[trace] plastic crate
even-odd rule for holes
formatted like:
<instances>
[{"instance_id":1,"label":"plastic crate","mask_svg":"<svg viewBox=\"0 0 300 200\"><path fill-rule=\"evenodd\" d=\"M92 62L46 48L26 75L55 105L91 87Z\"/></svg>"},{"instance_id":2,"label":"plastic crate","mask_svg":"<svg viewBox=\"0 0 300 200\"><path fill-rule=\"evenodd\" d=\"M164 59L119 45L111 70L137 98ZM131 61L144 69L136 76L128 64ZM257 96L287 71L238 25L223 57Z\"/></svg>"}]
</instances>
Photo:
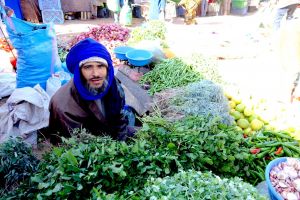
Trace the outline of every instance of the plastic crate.
<instances>
[{"instance_id":1,"label":"plastic crate","mask_svg":"<svg viewBox=\"0 0 300 200\"><path fill-rule=\"evenodd\" d=\"M233 0L232 3L232 8L238 9L247 8L248 7L248 3L247 0Z\"/></svg>"}]
</instances>

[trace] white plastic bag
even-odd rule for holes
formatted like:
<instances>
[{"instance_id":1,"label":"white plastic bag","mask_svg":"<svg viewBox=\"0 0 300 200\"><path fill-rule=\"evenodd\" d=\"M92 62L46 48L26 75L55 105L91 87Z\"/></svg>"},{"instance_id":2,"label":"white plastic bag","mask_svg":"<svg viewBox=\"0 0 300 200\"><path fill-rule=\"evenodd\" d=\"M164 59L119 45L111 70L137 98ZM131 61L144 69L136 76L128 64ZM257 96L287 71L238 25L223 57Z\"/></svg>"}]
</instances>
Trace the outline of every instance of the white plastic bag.
<instances>
[{"instance_id":1,"label":"white plastic bag","mask_svg":"<svg viewBox=\"0 0 300 200\"><path fill-rule=\"evenodd\" d=\"M157 40L154 41L150 40L143 40L134 46L134 48L147 50L151 52L153 55L152 61L154 62L158 62L166 58L164 54L160 45L160 42Z\"/></svg>"},{"instance_id":2,"label":"white plastic bag","mask_svg":"<svg viewBox=\"0 0 300 200\"><path fill-rule=\"evenodd\" d=\"M11 95L14 90L15 90L16 86L16 74L14 73L0 73L0 99L7 96Z\"/></svg>"},{"instance_id":3,"label":"white plastic bag","mask_svg":"<svg viewBox=\"0 0 300 200\"><path fill-rule=\"evenodd\" d=\"M61 86L61 81L58 77L52 76L54 77L50 77L47 81L46 88L46 93L49 95L50 99Z\"/></svg>"}]
</instances>

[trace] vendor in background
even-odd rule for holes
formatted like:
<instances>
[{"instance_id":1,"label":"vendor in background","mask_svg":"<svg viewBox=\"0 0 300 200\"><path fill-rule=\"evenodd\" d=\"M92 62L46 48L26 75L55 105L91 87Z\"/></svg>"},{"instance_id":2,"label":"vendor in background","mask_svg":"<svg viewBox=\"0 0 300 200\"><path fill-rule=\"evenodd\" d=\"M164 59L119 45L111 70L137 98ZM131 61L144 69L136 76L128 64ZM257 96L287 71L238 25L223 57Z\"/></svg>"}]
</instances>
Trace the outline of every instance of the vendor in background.
<instances>
[{"instance_id":1,"label":"vendor in background","mask_svg":"<svg viewBox=\"0 0 300 200\"><path fill-rule=\"evenodd\" d=\"M173 22L174 18L178 17L177 16L176 11L176 4L175 2L171 0L167 0L165 12L165 19L171 22Z\"/></svg>"},{"instance_id":2,"label":"vendor in background","mask_svg":"<svg viewBox=\"0 0 300 200\"><path fill-rule=\"evenodd\" d=\"M178 5L183 7L185 10L185 14L184 21L187 25L192 24L197 24L196 17L197 11L200 1L201 0L181 0Z\"/></svg>"},{"instance_id":3,"label":"vendor in background","mask_svg":"<svg viewBox=\"0 0 300 200\"><path fill-rule=\"evenodd\" d=\"M20 4L22 12L23 15L25 20L34 23L38 23L42 21L42 17L41 10L40 11L38 0L20 0Z\"/></svg>"},{"instance_id":4,"label":"vendor in background","mask_svg":"<svg viewBox=\"0 0 300 200\"><path fill-rule=\"evenodd\" d=\"M161 20L165 20L165 14L166 4L166 0L150 0L149 18L151 20L157 20L157 19Z\"/></svg>"},{"instance_id":5,"label":"vendor in background","mask_svg":"<svg viewBox=\"0 0 300 200\"><path fill-rule=\"evenodd\" d=\"M221 3L221 15L230 15L231 7L231 0L222 0Z\"/></svg>"},{"instance_id":6,"label":"vendor in background","mask_svg":"<svg viewBox=\"0 0 300 200\"><path fill-rule=\"evenodd\" d=\"M201 16L204 17L205 17L208 9L208 0L201 0Z\"/></svg>"},{"instance_id":7,"label":"vendor in background","mask_svg":"<svg viewBox=\"0 0 300 200\"><path fill-rule=\"evenodd\" d=\"M121 8L123 5L123 0L107 0L107 6L109 10L113 12L114 20L115 23L119 23L120 18L120 14Z\"/></svg>"},{"instance_id":8,"label":"vendor in background","mask_svg":"<svg viewBox=\"0 0 300 200\"><path fill-rule=\"evenodd\" d=\"M95 19L97 18L97 8L98 6L102 6L102 4L101 0L91 0L91 8L92 18Z\"/></svg>"},{"instance_id":9,"label":"vendor in background","mask_svg":"<svg viewBox=\"0 0 300 200\"><path fill-rule=\"evenodd\" d=\"M84 128L95 135L107 135L119 140L124 140L134 135L135 130L128 125L128 121L123 113L126 111L124 92L120 84L114 77L114 70L110 54L104 46L96 41L89 38L78 43L70 49L66 59L67 66L70 72L74 74L74 78L60 88L51 99L49 108L50 112L49 132L47 135L54 144L60 141L60 136L70 137L74 128ZM50 135L50 132L56 135Z\"/></svg>"},{"instance_id":10,"label":"vendor in background","mask_svg":"<svg viewBox=\"0 0 300 200\"><path fill-rule=\"evenodd\" d=\"M300 0L275 0L274 2L276 5L276 12L274 22L274 29L277 30L280 28L280 25L282 21L284 16L286 16L287 21L288 20L293 18L293 15L296 9L300 4Z\"/></svg>"}]
</instances>

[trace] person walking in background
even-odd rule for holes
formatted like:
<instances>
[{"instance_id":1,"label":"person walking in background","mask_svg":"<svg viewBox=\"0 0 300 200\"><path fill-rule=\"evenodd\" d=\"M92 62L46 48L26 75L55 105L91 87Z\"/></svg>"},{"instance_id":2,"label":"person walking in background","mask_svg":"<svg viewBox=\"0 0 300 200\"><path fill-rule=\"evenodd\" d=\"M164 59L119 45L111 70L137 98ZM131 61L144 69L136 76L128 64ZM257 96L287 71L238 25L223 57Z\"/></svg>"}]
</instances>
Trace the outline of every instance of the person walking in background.
<instances>
[{"instance_id":1,"label":"person walking in background","mask_svg":"<svg viewBox=\"0 0 300 200\"><path fill-rule=\"evenodd\" d=\"M296 9L300 4L300 0L277 0L275 1L276 7L276 11L274 21L274 27L275 31L279 29L280 27L280 25L285 15L287 20L294 18L293 17L293 15Z\"/></svg>"},{"instance_id":2,"label":"person walking in background","mask_svg":"<svg viewBox=\"0 0 300 200\"><path fill-rule=\"evenodd\" d=\"M113 12L114 20L115 23L119 23L120 13L123 1L121 0L107 0L107 6L109 10Z\"/></svg>"},{"instance_id":3,"label":"person walking in background","mask_svg":"<svg viewBox=\"0 0 300 200\"><path fill-rule=\"evenodd\" d=\"M152 0L150 1L149 18L151 20L158 20L156 19L164 20L165 18L166 1L167 0Z\"/></svg>"},{"instance_id":4,"label":"person walking in background","mask_svg":"<svg viewBox=\"0 0 300 200\"><path fill-rule=\"evenodd\" d=\"M197 11L200 1L198 0L181 0L178 5L183 7L185 9L185 13L184 22L188 25L193 24L197 24L196 17Z\"/></svg>"},{"instance_id":5,"label":"person walking in background","mask_svg":"<svg viewBox=\"0 0 300 200\"><path fill-rule=\"evenodd\" d=\"M223 0L221 4L222 4L222 7L223 13L221 14L225 15L229 15L230 14L231 6L231 0Z\"/></svg>"},{"instance_id":6,"label":"person walking in background","mask_svg":"<svg viewBox=\"0 0 300 200\"><path fill-rule=\"evenodd\" d=\"M170 0L168 0L166 4L166 10L165 8L166 12L165 19L170 20L168 21L173 22L174 18L176 18L177 17L176 12L176 3L174 1Z\"/></svg>"},{"instance_id":7,"label":"person walking in background","mask_svg":"<svg viewBox=\"0 0 300 200\"><path fill-rule=\"evenodd\" d=\"M102 5L102 4L101 0L92 0L91 2L91 6L92 18L96 19L97 17L97 7Z\"/></svg>"},{"instance_id":8,"label":"person walking in background","mask_svg":"<svg viewBox=\"0 0 300 200\"><path fill-rule=\"evenodd\" d=\"M205 17L208 9L208 0L201 0L201 16L204 17Z\"/></svg>"}]
</instances>

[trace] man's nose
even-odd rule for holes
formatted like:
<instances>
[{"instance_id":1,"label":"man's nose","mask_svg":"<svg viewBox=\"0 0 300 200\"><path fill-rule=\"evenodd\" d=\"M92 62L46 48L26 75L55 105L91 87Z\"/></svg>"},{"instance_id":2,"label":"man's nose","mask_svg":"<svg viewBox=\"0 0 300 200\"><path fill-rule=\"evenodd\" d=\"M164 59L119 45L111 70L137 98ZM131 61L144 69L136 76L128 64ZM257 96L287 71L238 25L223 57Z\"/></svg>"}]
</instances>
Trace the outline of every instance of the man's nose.
<instances>
[{"instance_id":1,"label":"man's nose","mask_svg":"<svg viewBox=\"0 0 300 200\"><path fill-rule=\"evenodd\" d=\"M92 74L94 76L96 76L100 74L100 71L98 67L96 66L97 67L93 67Z\"/></svg>"}]
</instances>

